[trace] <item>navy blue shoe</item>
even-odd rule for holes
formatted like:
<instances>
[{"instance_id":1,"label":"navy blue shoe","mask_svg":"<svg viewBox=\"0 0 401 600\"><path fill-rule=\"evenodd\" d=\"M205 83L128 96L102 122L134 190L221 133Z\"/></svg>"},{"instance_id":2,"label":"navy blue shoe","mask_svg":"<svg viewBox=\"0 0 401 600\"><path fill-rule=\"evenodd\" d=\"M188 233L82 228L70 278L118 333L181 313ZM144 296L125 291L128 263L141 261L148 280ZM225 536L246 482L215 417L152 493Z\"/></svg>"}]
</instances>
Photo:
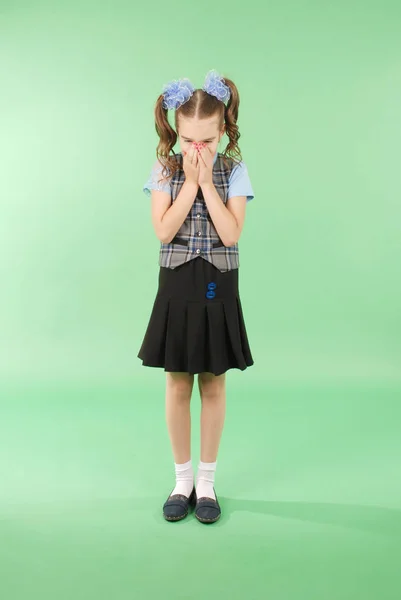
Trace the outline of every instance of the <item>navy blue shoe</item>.
<instances>
[{"instance_id":1,"label":"navy blue shoe","mask_svg":"<svg viewBox=\"0 0 401 600\"><path fill-rule=\"evenodd\" d=\"M178 521L184 519L188 514L189 508L195 505L196 497L195 487L194 487L189 497L182 494L178 494L170 495L164 504L163 509L163 515L166 520L171 521Z\"/></svg>"},{"instance_id":2,"label":"navy blue shoe","mask_svg":"<svg viewBox=\"0 0 401 600\"><path fill-rule=\"evenodd\" d=\"M215 490L214 491L217 500L207 497L196 498L195 513L196 518L201 522L207 524L216 522L220 518L221 514L221 509L217 497Z\"/></svg>"}]
</instances>

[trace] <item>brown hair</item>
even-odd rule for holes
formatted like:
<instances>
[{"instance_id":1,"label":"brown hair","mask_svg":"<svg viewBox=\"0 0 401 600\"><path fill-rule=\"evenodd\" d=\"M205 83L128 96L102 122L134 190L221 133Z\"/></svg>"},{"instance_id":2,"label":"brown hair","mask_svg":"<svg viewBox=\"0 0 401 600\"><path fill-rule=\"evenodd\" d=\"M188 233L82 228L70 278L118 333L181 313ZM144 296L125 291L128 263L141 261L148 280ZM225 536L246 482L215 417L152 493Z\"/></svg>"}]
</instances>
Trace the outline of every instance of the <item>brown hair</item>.
<instances>
[{"instance_id":1,"label":"brown hair","mask_svg":"<svg viewBox=\"0 0 401 600\"><path fill-rule=\"evenodd\" d=\"M190 99L175 111L175 131L171 126L168 120L168 111L163 106L163 93L158 97L155 107L155 128L160 139L156 151L156 156L163 166L162 178L170 178L179 167L176 158L176 154L173 149L177 141L178 121L179 117L204 119L217 115L220 131L225 123L225 131L229 139L228 143L223 153L223 160L227 164L226 158L230 158L237 162L242 160L238 142L240 135L237 123L240 100L238 90L232 80L224 78L224 82L230 89L230 97L226 106L221 100L201 89L196 89Z\"/></svg>"}]
</instances>

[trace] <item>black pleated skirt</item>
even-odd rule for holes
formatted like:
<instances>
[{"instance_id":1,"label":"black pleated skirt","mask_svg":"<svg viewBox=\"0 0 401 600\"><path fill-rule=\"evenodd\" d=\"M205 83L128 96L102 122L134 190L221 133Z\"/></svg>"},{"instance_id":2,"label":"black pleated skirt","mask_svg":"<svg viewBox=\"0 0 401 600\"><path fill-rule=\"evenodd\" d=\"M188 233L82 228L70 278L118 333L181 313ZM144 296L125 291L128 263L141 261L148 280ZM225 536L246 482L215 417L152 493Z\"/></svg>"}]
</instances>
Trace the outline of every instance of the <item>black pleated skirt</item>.
<instances>
[{"instance_id":1,"label":"black pleated skirt","mask_svg":"<svg viewBox=\"0 0 401 600\"><path fill-rule=\"evenodd\" d=\"M201 257L197 257L173 269L160 267L158 289L144 338L138 355L144 366L164 368L167 372L185 372L191 374L207 372L219 375L233 368L243 370L254 364L248 340L239 293L238 278L238 268L223 273L212 264Z\"/></svg>"}]
</instances>

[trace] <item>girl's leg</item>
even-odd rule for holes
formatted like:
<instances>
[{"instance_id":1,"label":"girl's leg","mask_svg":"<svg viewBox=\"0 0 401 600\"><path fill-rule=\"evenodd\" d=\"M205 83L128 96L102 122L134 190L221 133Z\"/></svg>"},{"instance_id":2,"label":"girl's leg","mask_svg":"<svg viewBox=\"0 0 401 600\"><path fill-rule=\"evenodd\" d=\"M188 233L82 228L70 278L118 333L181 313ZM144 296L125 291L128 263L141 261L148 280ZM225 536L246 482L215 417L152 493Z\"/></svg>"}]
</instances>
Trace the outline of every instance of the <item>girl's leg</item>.
<instances>
[{"instance_id":1,"label":"girl's leg","mask_svg":"<svg viewBox=\"0 0 401 600\"><path fill-rule=\"evenodd\" d=\"M190 402L193 388L194 376L187 373L182 373L166 372L166 420L173 454L175 463L176 481L176 485L171 494L181 494L189 496L193 488L194 481L194 477L191 459L191 429Z\"/></svg>"},{"instance_id":2,"label":"girl's leg","mask_svg":"<svg viewBox=\"0 0 401 600\"><path fill-rule=\"evenodd\" d=\"M201 457L197 477L197 484L196 486L198 498L206 496L215 499L215 495L213 490L217 456L225 419L226 401L226 379L225 374L216 376L211 373L201 373L198 377L198 382L201 399Z\"/></svg>"}]
</instances>

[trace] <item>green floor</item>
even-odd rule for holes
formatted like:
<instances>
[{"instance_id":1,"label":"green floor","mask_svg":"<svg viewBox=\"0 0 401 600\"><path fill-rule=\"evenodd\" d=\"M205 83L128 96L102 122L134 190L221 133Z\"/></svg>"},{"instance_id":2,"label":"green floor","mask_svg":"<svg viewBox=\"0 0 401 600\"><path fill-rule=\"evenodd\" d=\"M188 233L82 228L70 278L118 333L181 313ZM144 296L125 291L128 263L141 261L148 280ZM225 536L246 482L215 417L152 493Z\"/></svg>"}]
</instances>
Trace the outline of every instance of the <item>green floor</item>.
<instances>
[{"instance_id":1,"label":"green floor","mask_svg":"<svg viewBox=\"0 0 401 600\"><path fill-rule=\"evenodd\" d=\"M167 598L251 600L269 598L276 600L398 600L401 595L401 492L400 389L292 388L234 389L229 383L228 413L219 458L216 485L223 513L219 523L205 527L192 516L177 524L163 521L161 507L173 483L172 462L164 420L160 377L151 389L89 389L45 388L2 390L0 432L0 515L0 596L2 600L119 600ZM199 395L193 397L193 461L199 458L198 445Z\"/></svg>"}]
</instances>

